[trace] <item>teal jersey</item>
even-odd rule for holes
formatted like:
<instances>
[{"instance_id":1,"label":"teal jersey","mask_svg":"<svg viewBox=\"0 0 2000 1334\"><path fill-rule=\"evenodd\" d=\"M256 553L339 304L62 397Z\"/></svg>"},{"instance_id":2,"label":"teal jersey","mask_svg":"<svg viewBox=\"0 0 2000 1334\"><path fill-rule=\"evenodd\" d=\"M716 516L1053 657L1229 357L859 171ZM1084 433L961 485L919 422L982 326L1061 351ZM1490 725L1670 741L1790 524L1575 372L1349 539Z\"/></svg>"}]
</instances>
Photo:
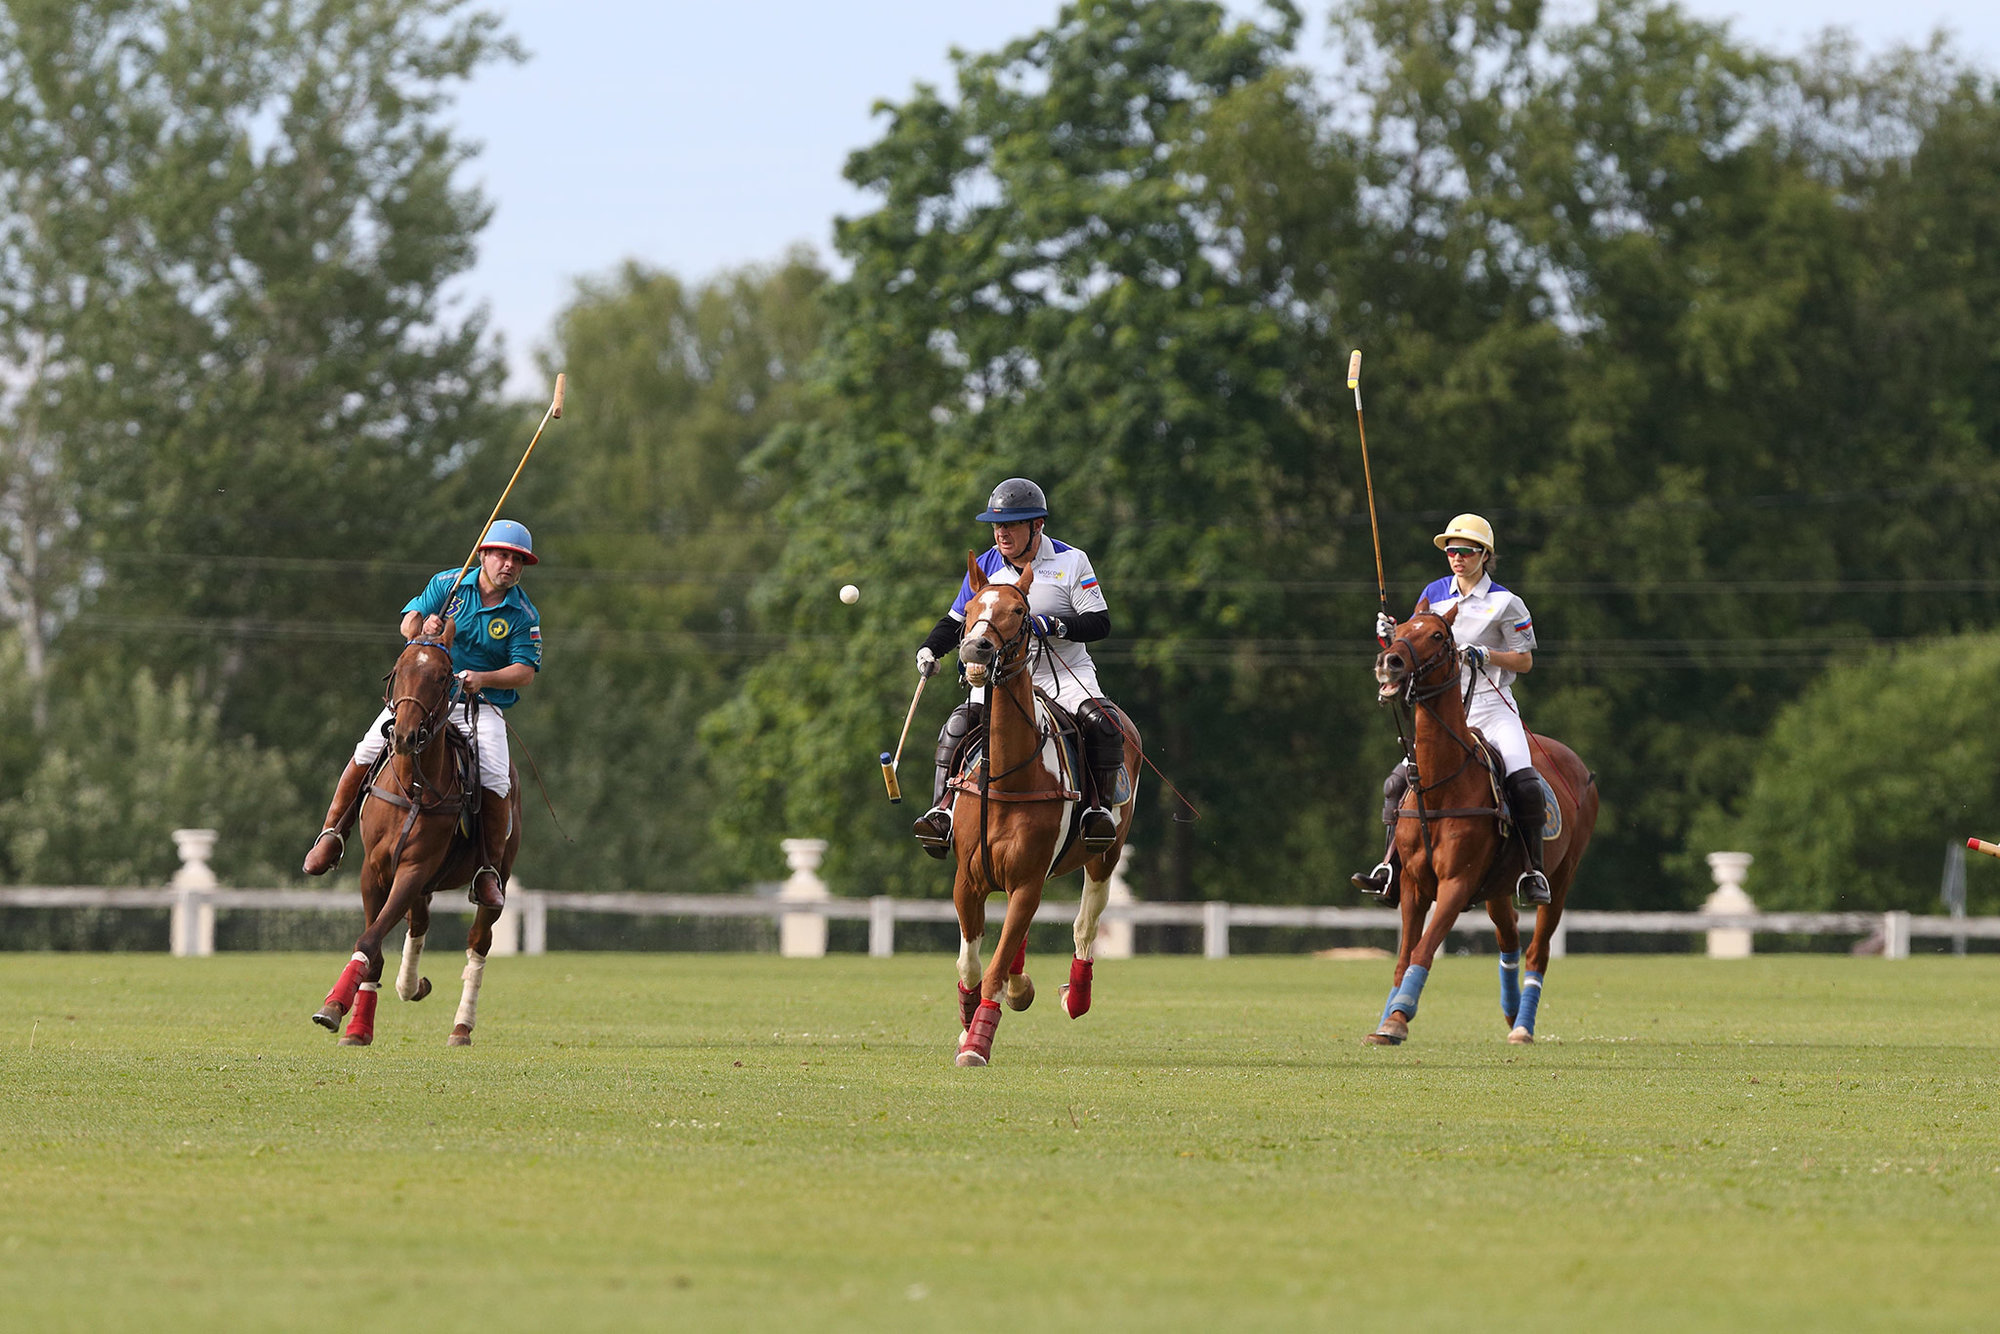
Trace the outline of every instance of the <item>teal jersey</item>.
<instances>
[{"instance_id":1,"label":"teal jersey","mask_svg":"<svg viewBox=\"0 0 2000 1334\"><path fill-rule=\"evenodd\" d=\"M517 584L494 606L482 606L478 589L479 569L473 568L453 590L456 568L439 572L403 610L425 615L450 614L456 626L450 652L454 670L497 671L513 663L527 663L539 673L542 655L541 631L538 611ZM486 701L504 710L518 701L518 691L489 688L480 693Z\"/></svg>"}]
</instances>

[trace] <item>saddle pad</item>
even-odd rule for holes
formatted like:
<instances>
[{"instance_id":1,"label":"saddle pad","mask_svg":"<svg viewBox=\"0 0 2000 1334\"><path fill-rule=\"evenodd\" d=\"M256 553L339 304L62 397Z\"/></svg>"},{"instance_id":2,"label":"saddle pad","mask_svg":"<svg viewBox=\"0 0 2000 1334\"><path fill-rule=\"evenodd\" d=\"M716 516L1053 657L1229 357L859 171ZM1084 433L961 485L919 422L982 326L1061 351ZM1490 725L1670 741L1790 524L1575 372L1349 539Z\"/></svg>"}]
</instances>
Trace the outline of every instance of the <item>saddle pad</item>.
<instances>
[{"instance_id":1,"label":"saddle pad","mask_svg":"<svg viewBox=\"0 0 2000 1334\"><path fill-rule=\"evenodd\" d=\"M1537 769L1535 775L1543 790L1544 796L1544 815L1542 835L1545 842L1552 841L1560 837L1563 827L1561 806L1556 793L1546 776Z\"/></svg>"},{"instance_id":2,"label":"saddle pad","mask_svg":"<svg viewBox=\"0 0 2000 1334\"><path fill-rule=\"evenodd\" d=\"M1061 732L1063 759L1066 768L1065 781L1070 783L1074 790L1084 790L1074 780L1074 776L1085 774L1087 770L1081 750L1083 744L1079 735L1072 732ZM1130 802L1132 795L1132 786L1129 774L1121 764L1112 796L1106 803L1109 808L1122 807Z\"/></svg>"}]
</instances>

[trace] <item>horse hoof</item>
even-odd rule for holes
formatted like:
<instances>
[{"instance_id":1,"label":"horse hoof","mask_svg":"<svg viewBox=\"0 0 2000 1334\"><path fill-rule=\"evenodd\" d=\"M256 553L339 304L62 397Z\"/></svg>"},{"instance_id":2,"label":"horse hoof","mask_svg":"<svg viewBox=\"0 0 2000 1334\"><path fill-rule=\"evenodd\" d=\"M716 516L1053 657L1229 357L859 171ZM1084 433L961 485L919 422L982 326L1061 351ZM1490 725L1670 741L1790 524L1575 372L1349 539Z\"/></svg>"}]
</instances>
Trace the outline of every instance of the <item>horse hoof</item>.
<instances>
[{"instance_id":1,"label":"horse hoof","mask_svg":"<svg viewBox=\"0 0 2000 1334\"><path fill-rule=\"evenodd\" d=\"M955 1059L955 1065L961 1068L984 1067L989 1064L988 1057L975 1050L960 1049Z\"/></svg>"},{"instance_id":2,"label":"horse hoof","mask_svg":"<svg viewBox=\"0 0 2000 1334\"><path fill-rule=\"evenodd\" d=\"M311 1016L312 1022L330 1031L336 1031L345 1013L345 1008L332 1004L327 1004Z\"/></svg>"},{"instance_id":3,"label":"horse hoof","mask_svg":"<svg viewBox=\"0 0 2000 1334\"><path fill-rule=\"evenodd\" d=\"M470 1046L472 1042L472 1033L470 1028L464 1025L456 1025L449 1036L447 1045L454 1047Z\"/></svg>"},{"instance_id":4,"label":"horse hoof","mask_svg":"<svg viewBox=\"0 0 2000 1334\"><path fill-rule=\"evenodd\" d=\"M1403 1044L1408 1035L1408 1022L1392 1014L1389 1019L1383 1021L1378 1029L1364 1038L1364 1042L1371 1045L1390 1046Z\"/></svg>"},{"instance_id":5,"label":"horse hoof","mask_svg":"<svg viewBox=\"0 0 2000 1334\"><path fill-rule=\"evenodd\" d=\"M1005 999L1009 1009L1019 1012L1027 1010L1033 1003L1035 996L1035 989L1032 980L1025 975L1019 975L1008 979ZM1017 981L1020 985L1017 991Z\"/></svg>"},{"instance_id":6,"label":"horse hoof","mask_svg":"<svg viewBox=\"0 0 2000 1334\"><path fill-rule=\"evenodd\" d=\"M1529 1045L1535 1041L1534 1036L1528 1029L1516 1026L1508 1035L1508 1043L1518 1045Z\"/></svg>"},{"instance_id":7,"label":"horse hoof","mask_svg":"<svg viewBox=\"0 0 2000 1334\"><path fill-rule=\"evenodd\" d=\"M342 1034L337 1045L359 1047L364 1047L372 1045L372 1035L362 1034Z\"/></svg>"},{"instance_id":8,"label":"horse hoof","mask_svg":"<svg viewBox=\"0 0 2000 1334\"><path fill-rule=\"evenodd\" d=\"M421 977L414 993L407 999L412 1002L420 1001L426 998L432 992L432 983L428 977Z\"/></svg>"}]
</instances>

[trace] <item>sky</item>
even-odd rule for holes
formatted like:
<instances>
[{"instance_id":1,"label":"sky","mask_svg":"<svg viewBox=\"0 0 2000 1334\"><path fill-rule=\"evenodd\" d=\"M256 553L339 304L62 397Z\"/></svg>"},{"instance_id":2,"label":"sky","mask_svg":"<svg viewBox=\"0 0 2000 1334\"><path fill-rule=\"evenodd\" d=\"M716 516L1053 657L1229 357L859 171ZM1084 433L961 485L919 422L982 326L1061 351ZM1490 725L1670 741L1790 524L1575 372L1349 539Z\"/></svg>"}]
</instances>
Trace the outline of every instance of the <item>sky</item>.
<instances>
[{"instance_id":1,"label":"sky","mask_svg":"<svg viewBox=\"0 0 2000 1334\"><path fill-rule=\"evenodd\" d=\"M847 154L878 136L877 101L903 101L919 81L949 87L951 47L987 52L1051 22L1059 7L1055 0L739 0L726 4L650 0L486 0L531 54L526 63L485 69L457 99L456 124L482 148L467 174L481 183L495 209L476 267L454 292L460 302L485 306L507 349L513 391L531 397L543 390L534 358L580 278L609 273L628 258L697 280L729 267L776 260L792 245L808 245L830 263L832 219L865 211L868 201L840 177ZM1731 22L1739 34L1763 45L1792 50L1825 26L1845 27L1871 49L1924 41L1939 26L1953 30L1965 51L2000 69L2000 5L1988 0L1682 0L1689 12ZM1324 31L1314 28L1303 53L1316 56ZM1254 12L1251 0L1230 0L1233 10Z\"/></svg>"}]
</instances>

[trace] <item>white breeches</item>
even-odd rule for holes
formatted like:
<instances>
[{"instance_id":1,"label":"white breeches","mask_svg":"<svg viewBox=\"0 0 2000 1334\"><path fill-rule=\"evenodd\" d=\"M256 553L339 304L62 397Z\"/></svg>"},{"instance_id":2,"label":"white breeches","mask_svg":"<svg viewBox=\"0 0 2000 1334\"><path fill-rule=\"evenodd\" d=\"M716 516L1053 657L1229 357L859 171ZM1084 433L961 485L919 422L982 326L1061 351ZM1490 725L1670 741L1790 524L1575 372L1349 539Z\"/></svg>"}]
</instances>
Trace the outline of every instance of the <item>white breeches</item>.
<instances>
[{"instance_id":1,"label":"white breeches","mask_svg":"<svg viewBox=\"0 0 2000 1334\"><path fill-rule=\"evenodd\" d=\"M481 787L503 797L510 791L508 742L504 717L500 710L484 706L477 710L474 723L467 721L465 704L451 705L449 717L452 725L474 742L479 765ZM386 707L366 731L353 752L353 764L372 765L388 745L382 727L394 716Z\"/></svg>"},{"instance_id":2,"label":"white breeches","mask_svg":"<svg viewBox=\"0 0 2000 1334\"><path fill-rule=\"evenodd\" d=\"M1468 723L1480 730L1501 754L1507 775L1531 767L1533 763L1524 725L1513 703L1510 691L1495 691L1489 684L1481 683L1477 688L1468 712Z\"/></svg>"},{"instance_id":3,"label":"white breeches","mask_svg":"<svg viewBox=\"0 0 2000 1334\"><path fill-rule=\"evenodd\" d=\"M1055 679L1037 671L1032 678L1034 684L1072 713L1088 698L1103 696L1093 668L1087 665L1073 674L1067 667L1057 668ZM973 702L983 703L987 693L983 687L973 689L969 695Z\"/></svg>"}]
</instances>

